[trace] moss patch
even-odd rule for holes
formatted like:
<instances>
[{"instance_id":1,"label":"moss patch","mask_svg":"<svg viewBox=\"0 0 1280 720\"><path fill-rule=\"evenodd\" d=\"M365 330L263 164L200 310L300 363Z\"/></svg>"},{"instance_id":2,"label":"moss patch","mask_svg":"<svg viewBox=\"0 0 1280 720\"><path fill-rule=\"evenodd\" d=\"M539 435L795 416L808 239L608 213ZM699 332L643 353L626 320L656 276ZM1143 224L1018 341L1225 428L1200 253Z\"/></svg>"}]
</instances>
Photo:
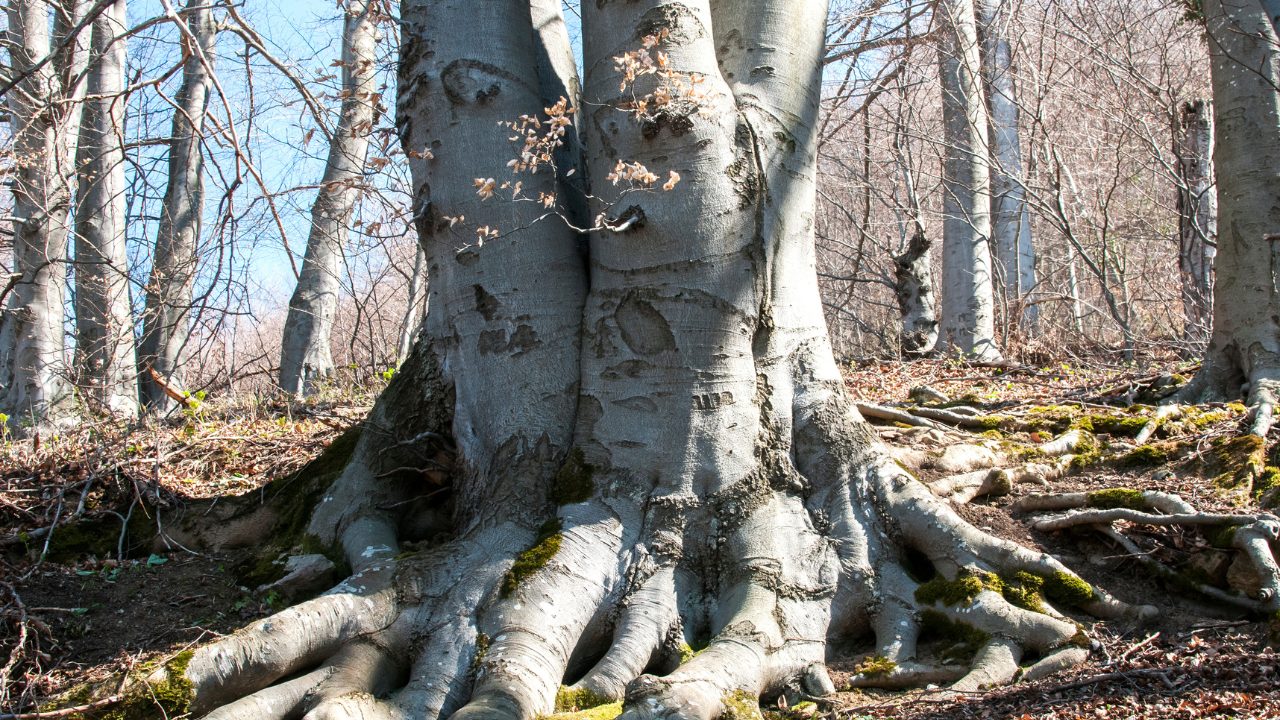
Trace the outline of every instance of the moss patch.
<instances>
[{"instance_id":1,"label":"moss patch","mask_svg":"<svg viewBox=\"0 0 1280 720\"><path fill-rule=\"evenodd\" d=\"M740 690L723 696L721 700L723 711L721 717L725 720L761 720L762 715L757 698L746 692Z\"/></svg>"},{"instance_id":2,"label":"moss patch","mask_svg":"<svg viewBox=\"0 0 1280 720\"><path fill-rule=\"evenodd\" d=\"M1138 447L1117 459L1114 464L1121 468L1135 468L1160 465L1170 461L1172 448L1165 444L1147 444Z\"/></svg>"},{"instance_id":3,"label":"moss patch","mask_svg":"<svg viewBox=\"0 0 1280 720\"><path fill-rule=\"evenodd\" d=\"M1076 576L1062 572L1058 572L1044 578L1044 595L1054 603L1066 606L1081 606L1096 599L1096 592L1090 584Z\"/></svg>"},{"instance_id":4,"label":"moss patch","mask_svg":"<svg viewBox=\"0 0 1280 720\"><path fill-rule=\"evenodd\" d=\"M611 703L610 699L598 695L588 689L582 688L575 689L562 685L557 692L555 702L556 713L571 713L594 708Z\"/></svg>"},{"instance_id":5,"label":"moss patch","mask_svg":"<svg viewBox=\"0 0 1280 720\"><path fill-rule=\"evenodd\" d=\"M990 573L962 570L955 580L948 580L939 576L919 586L915 593L915 600L925 604L941 604L949 606L968 605L984 590L999 592L1003 589L1003 583L998 576Z\"/></svg>"},{"instance_id":6,"label":"moss patch","mask_svg":"<svg viewBox=\"0 0 1280 720\"><path fill-rule=\"evenodd\" d=\"M557 519L546 522L539 530L538 536L533 546L518 555L503 581L501 591L502 597L508 597L517 590L524 581L546 565L559 551L563 538L561 531L561 522Z\"/></svg>"},{"instance_id":7,"label":"moss patch","mask_svg":"<svg viewBox=\"0 0 1280 720\"><path fill-rule=\"evenodd\" d=\"M553 479L548 497L558 506L580 503L590 499L595 489L594 478L595 467L585 461L585 456L581 448L574 448L569 453L564 463Z\"/></svg>"},{"instance_id":8,"label":"moss patch","mask_svg":"<svg viewBox=\"0 0 1280 720\"><path fill-rule=\"evenodd\" d=\"M882 675L886 675L892 672L898 667L896 663L886 657L880 656L874 656L863 659L854 669L854 673L871 676Z\"/></svg>"},{"instance_id":9,"label":"moss patch","mask_svg":"<svg viewBox=\"0 0 1280 720\"><path fill-rule=\"evenodd\" d=\"M1097 509L1116 509L1145 510L1146 507L1142 492L1131 488L1119 487L1089 492L1086 496L1086 502L1089 507Z\"/></svg>"},{"instance_id":10,"label":"moss patch","mask_svg":"<svg viewBox=\"0 0 1280 720\"><path fill-rule=\"evenodd\" d=\"M103 720L145 720L158 717L174 717L188 714L194 694L194 685L185 677L185 672L194 654L194 650L185 650L164 663L163 680L155 683L143 678L126 692L122 701L99 716Z\"/></svg>"},{"instance_id":11,"label":"moss patch","mask_svg":"<svg viewBox=\"0 0 1280 720\"><path fill-rule=\"evenodd\" d=\"M1009 575L1000 577L1003 584L1002 595L1011 605L1035 612L1044 612L1043 597L1044 578L1024 571L1018 571Z\"/></svg>"},{"instance_id":12,"label":"moss patch","mask_svg":"<svg viewBox=\"0 0 1280 720\"><path fill-rule=\"evenodd\" d=\"M935 610L925 610L920 615L922 633L928 638L939 640L948 646L942 654L942 661L962 663L971 660L973 656L990 638L987 633L967 623L955 621L943 613Z\"/></svg>"},{"instance_id":13,"label":"moss patch","mask_svg":"<svg viewBox=\"0 0 1280 720\"><path fill-rule=\"evenodd\" d=\"M612 720L622 714L623 709L621 700L600 705L587 709L574 712L557 713L548 717L548 720Z\"/></svg>"},{"instance_id":14,"label":"moss patch","mask_svg":"<svg viewBox=\"0 0 1280 720\"><path fill-rule=\"evenodd\" d=\"M1213 477L1216 484L1224 488L1250 487L1255 479L1262 475L1266 462L1265 443L1263 439L1251 434L1216 441L1205 457L1206 472Z\"/></svg>"}]
</instances>

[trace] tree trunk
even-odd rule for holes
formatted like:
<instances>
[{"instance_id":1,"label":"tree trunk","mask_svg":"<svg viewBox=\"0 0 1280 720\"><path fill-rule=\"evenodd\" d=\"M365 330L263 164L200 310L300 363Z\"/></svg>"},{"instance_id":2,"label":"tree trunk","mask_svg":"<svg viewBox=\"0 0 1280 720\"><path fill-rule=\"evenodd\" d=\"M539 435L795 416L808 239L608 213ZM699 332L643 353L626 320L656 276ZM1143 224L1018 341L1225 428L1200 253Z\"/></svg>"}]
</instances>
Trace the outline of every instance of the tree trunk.
<instances>
[{"instance_id":1,"label":"tree trunk","mask_svg":"<svg viewBox=\"0 0 1280 720\"><path fill-rule=\"evenodd\" d=\"M1257 408L1254 431L1263 434L1270 425L1280 381L1280 337L1276 318L1280 316L1280 204L1275 203L1280 191L1280 41L1274 24L1259 0L1205 0L1204 9L1210 47L1215 131L1214 161L1218 182L1218 243L1213 301L1213 328L1203 367L1184 393L1187 397L1233 398L1247 391L1250 404Z\"/></svg>"},{"instance_id":2,"label":"tree trunk","mask_svg":"<svg viewBox=\"0 0 1280 720\"><path fill-rule=\"evenodd\" d=\"M184 49L183 80L176 97L169 150L168 183L163 201L150 279L148 283L142 336L139 348L139 380L141 400L148 409L158 412L170 409L174 403L161 383L175 389L183 386L180 370L180 356L187 342L204 204L204 177L203 130L211 82L210 73L216 41L216 32L212 8L205 0L190 0L182 14L186 25L182 39Z\"/></svg>"},{"instance_id":3,"label":"tree trunk","mask_svg":"<svg viewBox=\"0 0 1280 720\"><path fill-rule=\"evenodd\" d=\"M1175 113L1175 154L1178 162L1179 263L1182 286L1182 301L1184 312L1184 340L1196 347L1208 342L1212 319L1213 268L1217 247L1217 197L1212 156L1214 131L1211 102L1195 100L1183 104Z\"/></svg>"},{"instance_id":4,"label":"tree trunk","mask_svg":"<svg viewBox=\"0 0 1280 720\"><path fill-rule=\"evenodd\" d=\"M116 0L93 21L86 98L77 151L77 170L81 178L75 214L75 257L76 379L90 408L131 417L138 410L135 352L125 231L125 159L123 146L125 113L125 34L127 30L125 0Z\"/></svg>"},{"instance_id":5,"label":"tree trunk","mask_svg":"<svg viewBox=\"0 0 1280 720\"><path fill-rule=\"evenodd\" d=\"M365 0L346 0L344 14L342 103L339 120L332 134L327 165L312 211L311 229L296 289L291 297L282 340L280 387L289 394L306 395L315 391L315 382L333 372L330 336L341 290L342 259L352 213L364 183L364 169L368 144L380 100L376 88L376 50L380 13L376 4Z\"/></svg>"},{"instance_id":6,"label":"tree trunk","mask_svg":"<svg viewBox=\"0 0 1280 720\"><path fill-rule=\"evenodd\" d=\"M894 257L895 279L895 294L902 320L901 343L904 354L911 356L918 356L929 352L935 345L938 333L938 324L936 318L930 252L932 244L928 238L922 225L917 222L905 252Z\"/></svg>"},{"instance_id":7,"label":"tree trunk","mask_svg":"<svg viewBox=\"0 0 1280 720\"><path fill-rule=\"evenodd\" d=\"M79 126L79 100L83 95L83 82L77 82L86 64L88 43L80 38L66 38L66 33L82 15L84 3L59 4L51 33L49 16L56 6L42 0L15 0L8 5L9 74L24 77L7 95L16 164L12 185L14 197L14 272L21 276L10 293L0 327L0 407L15 427L42 425L67 419L74 411L68 378L63 329L69 216L75 173L72 165L74 142ZM40 66L51 53L58 55Z\"/></svg>"},{"instance_id":8,"label":"tree trunk","mask_svg":"<svg viewBox=\"0 0 1280 720\"><path fill-rule=\"evenodd\" d=\"M407 291L406 309L402 323L396 358L397 366L403 363L408 357L420 327L423 309L422 286L426 282L425 265L426 261L425 252L420 243L415 247L414 263L409 280Z\"/></svg>"},{"instance_id":9,"label":"tree trunk","mask_svg":"<svg viewBox=\"0 0 1280 720\"><path fill-rule=\"evenodd\" d=\"M867 637L895 667L886 677L895 684L950 682L963 691L1013 679L1025 650L1039 654L1030 676L1082 659L1077 626L1046 605L1038 612L1015 607L993 591L951 607L916 592L928 575L1026 571L1082 589L1067 601L1100 612L1121 608L1052 559L975 530L889 458L850 402L826 335L815 271L816 140L826 9L821 1L584 3L585 88L580 97L595 226L583 261L576 233L537 202L516 200L570 191L545 161L572 111L549 102L547 87L574 88L573 67L535 63L569 46L564 32L531 34L530 4L519 0L418 0L404 3L398 124L414 175L415 215L431 278L429 314L415 349L374 408L349 465L318 505L309 528L316 541L339 543L356 574L333 591L195 652L181 671L193 692L191 709L215 719L289 717L526 720L555 711L624 700L627 719L743 717L761 696L834 691L824 665L827 641ZM936 665L920 648L928 613L980 629L988 638L970 667ZM452 501L445 507L418 471L428 461L452 464ZM443 517L454 539L415 553L401 553L401 541L438 535ZM536 0L534 18L558 11L559 0ZM520 167L524 157L538 159L541 173Z\"/></svg>"},{"instance_id":10,"label":"tree trunk","mask_svg":"<svg viewBox=\"0 0 1280 720\"><path fill-rule=\"evenodd\" d=\"M944 123L943 200L943 275L939 351L954 352L981 361L997 361L1002 356L995 340L992 266L990 252L991 218L989 121L981 80L981 64L973 0L943 0L936 8Z\"/></svg>"},{"instance_id":11,"label":"tree trunk","mask_svg":"<svg viewBox=\"0 0 1280 720\"><path fill-rule=\"evenodd\" d=\"M1020 137L1020 113L1010 40L1007 34L1011 4L1009 0L977 0L977 12L983 52L983 74L990 111L991 201L992 241L1003 277L1006 297L1014 309L1020 309L1022 322L1029 329L1035 328L1039 307L1029 298L1036 285L1035 254L1031 231L1031 221L1024 183L1025 173Z\"/></svg>"}]
</instances>

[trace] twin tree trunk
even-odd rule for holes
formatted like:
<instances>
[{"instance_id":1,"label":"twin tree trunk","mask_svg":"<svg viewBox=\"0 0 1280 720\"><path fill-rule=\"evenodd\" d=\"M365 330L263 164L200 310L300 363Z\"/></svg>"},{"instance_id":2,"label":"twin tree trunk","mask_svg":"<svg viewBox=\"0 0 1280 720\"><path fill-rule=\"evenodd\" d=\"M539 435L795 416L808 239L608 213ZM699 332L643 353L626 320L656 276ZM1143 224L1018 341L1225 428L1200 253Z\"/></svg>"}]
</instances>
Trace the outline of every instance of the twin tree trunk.
<instances>
[{"instance_id":1,"label":"twin tree trunk","mask_svg":"<svg viewBox=\"0 0 1280 720\"><path fill-rule=\"evenodd\" d=\"M1245 393L1258 412L1254 430L1264 435L1270 423L1280 381L1280 264L1280 147L1280 38L1276 25L1280 3L1270 0L1205 0L1204 11L1210 53L1215 132L1214 163L1217 175L1218 227L1212 332L1203 367L1184 393L1189 399L1233 398Z\"/></svg>"},{"instance_id":2,"label":"twin tree trunk","mask_svg":"<svg viewBox=\"0 0 1280 720\"><path fill-rule=\"evenodd\" d=\"M378 103L376 88L376 49L380 11L376 3L365 0L348 0L345 5L342 59L342 103L339 120L331 135L328 161L312 211L311 227L299 279L290 301L282 341L280 387L290 394L311 394L316 381L332 373L331 335L341 287L343 253L355 204L364 185L364 167Z\"/></svg>"},{"instance_id":3,"label":"twin tree trunk","mask_svg":"<svg viewBox=\"0 0 1280 720\"><path fill-rule=\"evenodd\" d=\"M287 717L512 720L623 699L626 718L709 718L752 711L757 697L833 691L825 666L828 642L861 640L892 669L875 679L889 685L953 682L962 691L1011 680L1025 663L1029 677L1084 659L1078 628L1048 604L1023 610L990 590L949 606L919 588L977 572L1030 573L1076 591L1053 600L1101 612L1121 609L1054 560L975 530L888 457L849 401L827 338L815 271L816 138L826 18L825 2L698 0L582 3L585 85L580 91L559 0L410 0L402 5L398 126L414 177L414 214L432 278L428 316L415 348L371 413L347 467L313 512L309 533L341 548L356 574L332 591L196 651L179 671L194 692L192 710L218 719ZM926 650L934 627L969 625L985 640L968 666L935 662ZM453 457L449 504L411 467L436 467ZM588 196L593 229L583 238L542 201L569 215ZM673 190L615 176L639 162ZM438 536L444 526L453 539L406 554L402 542ZM565 141L554 173L547 135ZM512 174L511 159L540 167Z\"/></svg>"},{"instance_id":4,"label":"twin tree trunk","mask_svg":"<svg viewBox=\"0 0 1280 720\"><path fill-rule=\"evenodd\" d=\"M181 42L184 54L182 84L176 96L168 160L168 184L161 208L160 223L147 292L142 335L139 346L138 378L141 400L149 410L164 411L175 403L165 388L177 389L183 386L179 363L188 335L204 202L204 156L202 151L203 129L209 94L216 36L212 6L205 0L189 0L182 14Z\"/></svg>"},{"instance_id":5,"label":"twin tree trunk","mask_svg":"<svg viewBox=\"0 0 1280 720\"><path fill-rule=\"evenodd\" d=\"M124 91L126 63L125 38L127 27L125 0L115 0L93 21L84 113L76 155L80 186L75 212L75 258L76 380L91 409L129 416L136 414L138 406L134 341L125 228L126 199L124 139L125 103Z\"/></svg>"},{"instance_id":6,"label":"twin tree trunk","mask_svg":"<svg viewBox=\"0 0 1280 720\"><path fill-rule=\"evenodd\" d=\"M68 38L68 32L82 17L87 4L70 1L51 3L40 0L13 0L8 5L9 76L23 78L7 93L15 161L13 187L14 272L20 276L10 291L0 324L0 409L14 425L29 424L38 426L71 413L71 397L63 336L63 310L67 288L66 269L69 215L74 189L73 146L79 130L80 101L84 94L83 74L88 56L88 44L77 37Z\"/></svg>"},{"instance_id":7,"label":"twin tree trunk","mask_svg":"<svg viewBox=\"0 0 1280 720\"><path fill-rule=\"evenodd\" d=\"M991 205L990 123L984 90L980 44L973 0L942 0L936 8L944 132L943 189L943 276L939 351L954 352L981 361L997 361L1002 357L995 338L995 311L993 291L993 269L989 242L992 229Z\"/></svg>"}]
</instances>

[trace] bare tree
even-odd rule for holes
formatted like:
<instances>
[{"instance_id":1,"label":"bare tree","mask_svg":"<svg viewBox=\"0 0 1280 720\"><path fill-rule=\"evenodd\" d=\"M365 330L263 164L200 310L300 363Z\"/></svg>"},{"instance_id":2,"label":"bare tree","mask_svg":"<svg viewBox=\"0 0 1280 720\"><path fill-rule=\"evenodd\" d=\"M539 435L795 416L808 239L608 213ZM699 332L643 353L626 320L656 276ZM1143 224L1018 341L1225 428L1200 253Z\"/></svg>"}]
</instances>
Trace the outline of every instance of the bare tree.
<instances>
[{"instance_id":1,"label":"bare tree","mask_svg":"<svg viewBox=\"0 0 1280 720\"><path fill-rule=\"evenodd\" d=\"M343 76L340 116L331 136L328 163L312 210L311 229L297 285L289 304L281 355L280 387L290 394L307 394L313 391L315 380L332 373L331 330L340 291L341 262L353 207L364 183L364 173L369 137L380 101L376 87L375 56L379 23L383 17L377 2L366 0L348 0L344 7L344 26L341 64Z\"/></svg>"},{"instance_id":2,"label":"bare tree","mask_svg":"<svg viewBox=\"0 0 1280 720\"><path fill-rule=\"evenodd\" d=\"M90 53L76 167L80 177L79 194L75 209L75 269L76 379L90 408L129 416L137 414L138 404L134 340L125 229L125 169L124 165L126 33L126 0L114 0L92 23Z\"/></svg>"},{"instance_id":3,"label":"bare tree","mask_svg":"<svg viewBox=\"0 0 1280 720\"><path fill-rule=\"evenodd\" d=\"M1011 311L1021 310L1021 320L1029 327L1035 327L1039 307L1028 299L1036 287L1035 250L1032 239L1031 218L1024 185L1026 177L1021 142L1021 121L1011 43L1008 36L1012 6L1011 0L977 0L977 15L983 53L983 74L986 95L990 110L991 184L991 238L1004 282L1005 296L1012 304Z\"/></svg>"},{"instance_id":4,"label":"bare tree","mask_svg":"<svg viewBox=\"0 0 1280 720\"><path fill-rule=\"evenodd\" d=\"M80 36L87 5L71 1L51 3L44 0L12 0L8 4L7 44L11 87L7 94L16 165L12 186L14 198L14 272L19 275L9 296L0 328L0 387L4 410L12 424L32 423L36 426L60 420L73 412L68 381L63 327L69 214L73 192L73 158L84 88L81 79L89 49Z\"/></svg>"},{"instance_id":5,"label":"bare tree","mask_svg":"<svg viewBox=\"0 0 1280 720\"><path fill-rule=\"evenodd\" d=\"M203 144L205 119L211 84L210 72L214 58L216 32L212 7L207 0L189 0L182 14L181 41L183 51L182 84L175 98L171 134L168 151L168 181L162 203L143 320L143 332L139 347L139 383L142 402L151 410L165 410L174 402L161 383L176 389L183 386L180 370L180 355L186 345L197 265L196 252L201 235L205 193Z\"/></svg>"},{"instance_id":6,"label":"bare tree","mask_svg":"<svg viewBox=\"0 0 1280 720\"><path fill-rule=\"evenodd\" d=\"M992 260L990 253L991 218L989 118L983 91L980 51L973 0L943 0L937 4L936 14L944 128L943 269L939 350L956 352L984 361L998 361L1001 356L995 336Z\"/></svg>"},{"instance_id":7,"label":"bare tree","mask_svg":"<svg viewBox=\"0 0 1280 720\"><path fill-rule=\"evenodd\" d=\"M1208 340L1212 321L1213 268L1217 247L1217 197L1213 161L1213 123L1211 102L1203 100L1191 100L1174 109L1174 150L1178 163L1179 254L1178 258L1182 284L1182 298L1184 321L1184 339L1197 348Z\"/></svg>"}]
</instances>

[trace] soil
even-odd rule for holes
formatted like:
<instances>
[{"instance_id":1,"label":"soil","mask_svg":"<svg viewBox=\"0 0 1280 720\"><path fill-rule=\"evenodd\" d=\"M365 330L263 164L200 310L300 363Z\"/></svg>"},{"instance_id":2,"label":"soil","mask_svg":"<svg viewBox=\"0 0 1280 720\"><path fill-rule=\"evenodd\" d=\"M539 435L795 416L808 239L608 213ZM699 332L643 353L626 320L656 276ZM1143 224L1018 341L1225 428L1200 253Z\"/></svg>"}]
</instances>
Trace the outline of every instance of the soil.
<instances>
[{"instance_id":1,"label":"soil","mask_svg":"<svg viewBox=\"0 0 1280 720\"><path fill-rule=\"evenodd\" d=\"M1055 554L1083 577L1128 602L1155 604L1162 612L1156 623L1142 628L1076 616L1096 641L1089 663L1057 676L956 699L932 690L910 692L844 691L817 704L779 711L784 718L951 720L994 718L1061 720L1081 718L1280 718L1280 627L1160 583L1121 551L1091 532L1038 533L1009 508L1020 495L1048 490L1039 486L1016 486L1010 496L976 501L957 509L966 519L989 532ZM0 664L15 658L0 699L0 712L28 711L85 681L104 682L145 661L170 656L271 612L277 601L237 584L234 570L247 556L198 554L178 549L160 555L141 550L134 557L85 556L66 563L35 563L40 543L9 544L0 572L0 603L4 604ZM101 505L148 490L169 503L248 491L301 467L361 411L330 412L323 423L268 413L248 424L210 417L159 438L117 437L112 441L124 453L88 452L103 445L73 442L22 451L11 442L0 461L0 540L46 525L60 503L68 515L87 479L95 477ZM1176 464L1119 471L1099 466L1054 482L1051 491L1093 490L1119 486L1175 492L1206 511L1257 511L1239 496L1227 496L1187 460ZM1046 403L1044 386L1002 381L989 369L913 362L917 378L896 369L863 397L876 402L902 402L910 386L943 378L951 395L967 383L994 403ZM1100 376L1080 373L1052 380L1052 393L1082 397L1136 381L1134 375L1108 371ZM1197 533L1128 527L1172 559L1206 546ZM833 678L840 688L862 657L854 656L833 662ZM152 454L170 457L155 483L157 462L129 463ZM1204 434L1230 434L1231 427L1213 427Z\"/></svg>"}]
</instances>

